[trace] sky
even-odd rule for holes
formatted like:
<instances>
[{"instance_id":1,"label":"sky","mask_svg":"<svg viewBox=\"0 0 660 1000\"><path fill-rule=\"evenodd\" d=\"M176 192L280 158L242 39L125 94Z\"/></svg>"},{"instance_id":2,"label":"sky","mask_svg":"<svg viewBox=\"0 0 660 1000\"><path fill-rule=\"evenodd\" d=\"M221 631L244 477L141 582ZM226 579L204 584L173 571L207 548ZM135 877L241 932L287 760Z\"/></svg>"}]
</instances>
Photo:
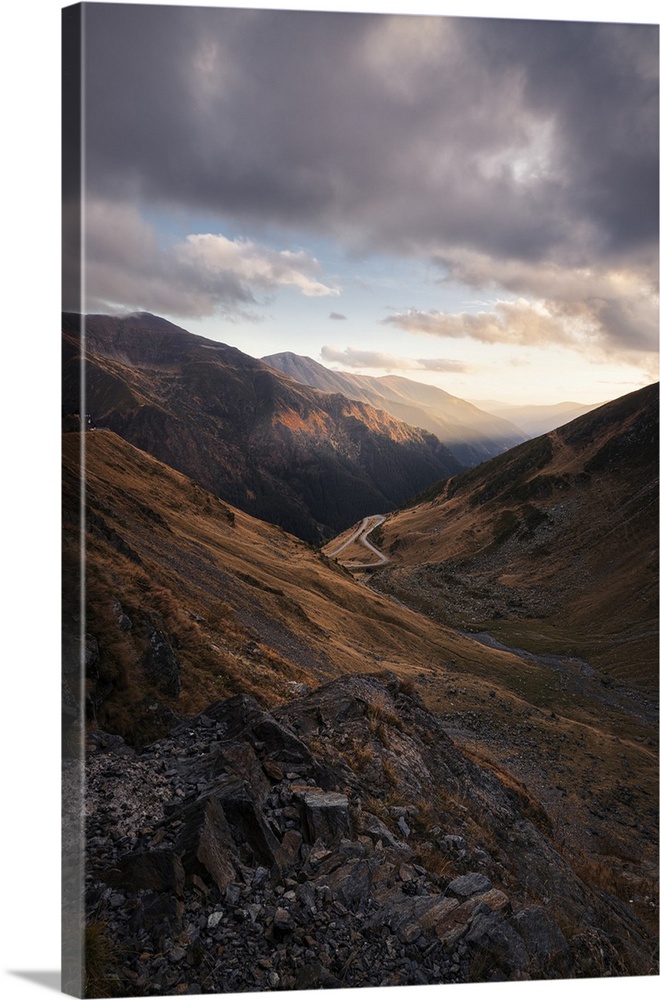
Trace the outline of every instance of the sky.
<instances>
[{"instance_id":1,"label":"sky","mask_svg":"<svg viewBox=\"0 0 660 1000\"><path fill-rule=\"evenodd\" d=\"M359 13L87 4L85 17L86 51L85 163L86 312L150 310L204 336L236 346L255 357L292 350L337 369L371 375L394 373L435 384L463 398L512 402L605 401L657 378L658 308L658 29L652 25Z\"/></svg>"},{"instance_id":2,"label":"sky","mask_svg":"<svg viewBox=\"0 0 660 1000\"><path fill-rule=\"evenodd\" d=\"M0 940L0 979L3 995L11 1000L39 1000L47 987L57 990L60 964L60 777L58 712L52 710L60 703L59 637L60 551L60 356L60 145L59 60L60 0L29 0L12 6L0 68L5 135L13 137L3 161L4 198L3 205L5 324L3 351L5 382L2 395L4 460L11 486L0 494L0 510L6 530L3 553L5 577L12 582L3 594L5 662L22 667L5 671L5 702L12 706L1 732L6 801L20 803L21 823L4 823L0 835L0 849L12 861L3 874L3 895L8 915ZM652 0L536 0L534 11L536 17L650 21L659 19ZM385 9L435 10L519 17L530 10L527 1L431 0L344 0L343 7ZM628 986L640 997L656 997L657 977L599 980L598 997L613 1000ZM340 350L380 350L382 345L346 332L348 321L333 321L335 334L318 340ZM499 984L507 996L555 1000L556 982ZM412 357L447 357L447 346L416 335ZM182 232L223 232L223 214L208 213L208 226L179 224ZM218 320L222 338L245 337L238 345L247 350L248 326ZM465 1000L481 995L482 986L444 986L443 997ZM335 297L315 300L326 308L321 318L349 312ZM281 0L279 7L340 6L333 1ZM584 996L584 983L562 982L562 993L572 998ZM409 997L435 997L434 987L410 987ZM382 1000L382 991L362 990L360 1000ZM566 371L580 361L579 352L566 353ZM38 897L25 891L27 874L39 887ZM420 306L421 300L411 293L404 306ZM415 268L417 258L404 258L398 264ZM172 315L173 320L191 328L188 318ZM398 357L404 353L401 340L391 349ZM373 324L382 337L387 328L378 324L379 311ZM296 305L315 304L297 293ZM165 210L161 199L150 207L152 212ZM281 349L274 335L266 350ZM262 7L278 6L277 0L263 0ZM119 60L107 84L122 70ZM435 265L429 257L426 267L433 277ZM251 336L265 324L250 325ZM441 309L440 298L432 300L433 309ZM505 372L508 387L514 369ZM583 377L584 388L591 385L591 377ZM498 991L496 983L489 987L489 995ZM577 391L561 394L585 397Z\"/></svg>"}]
</instances>

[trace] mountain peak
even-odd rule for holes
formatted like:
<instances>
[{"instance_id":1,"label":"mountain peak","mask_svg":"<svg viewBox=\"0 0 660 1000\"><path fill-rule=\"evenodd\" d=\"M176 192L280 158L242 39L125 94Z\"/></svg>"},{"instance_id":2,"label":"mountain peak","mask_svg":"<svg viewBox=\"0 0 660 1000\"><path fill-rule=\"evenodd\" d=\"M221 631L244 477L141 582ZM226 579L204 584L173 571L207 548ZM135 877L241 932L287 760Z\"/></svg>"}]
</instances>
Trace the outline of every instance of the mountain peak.
<instances>
[{"instance_id":1,"label":"mountain peak","mask_svg":"<svg viewBox=\"0 0 660 1000\"><path fill-rule=\"evenodd\" d=\"M435 434L453 453L463 465L470 467L503 451L522 440L521 432L509 422L480 410L475 406L437 387L400 376L374 377L347 373L328 369L312 359L287 352L268 356L262 360L300 382L326 392L339 392L349 398L365 402L388 413L397 419Z\"/></svg>"},{"instance_id":2,"label":"mountain peak","mask_svg":"<svg viewBox=\"0 0 660 1000\"><path fill-rule=\"evenodd\" d=\"M125 317L87 316L85 322L87 409L98 426L107 427L187 475L222 498L313 543L326 539L368 512L390 510L435 481L459 472L463 465L434 435L398 421L387 413L333 390L332 396L304 385L232 347L198 337L148 313ZM73 411L79 403L79 354L74 325L66 315L63 324L68 339L64 386L64 406Z\"/></svg>"}]
</instances>

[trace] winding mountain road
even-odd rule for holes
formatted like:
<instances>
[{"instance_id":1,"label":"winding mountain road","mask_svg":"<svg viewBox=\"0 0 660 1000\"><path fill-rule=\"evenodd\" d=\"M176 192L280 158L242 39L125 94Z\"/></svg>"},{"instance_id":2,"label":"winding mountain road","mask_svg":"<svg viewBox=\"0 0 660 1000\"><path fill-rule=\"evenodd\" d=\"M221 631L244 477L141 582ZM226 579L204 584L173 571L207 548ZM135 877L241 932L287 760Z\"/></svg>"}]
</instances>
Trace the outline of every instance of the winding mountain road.
<instances>
[{"instance_id":1,"label":"winding mountain road","mask_svg":"<svg viewBox=\"0 0 660 1000\"><path fill-rule=\"evenodd\" d=\"M391 560L385 555L368 540L368 535L387 519L381 515L365 516L358 528L337 548L333 552L327 553L329 558L335 558L353 543L360 544L376 556L376 560L368 563L357 563L340 561L340 563L350 569L367 569L386 564Z\"/></svg>"}]
</instances>

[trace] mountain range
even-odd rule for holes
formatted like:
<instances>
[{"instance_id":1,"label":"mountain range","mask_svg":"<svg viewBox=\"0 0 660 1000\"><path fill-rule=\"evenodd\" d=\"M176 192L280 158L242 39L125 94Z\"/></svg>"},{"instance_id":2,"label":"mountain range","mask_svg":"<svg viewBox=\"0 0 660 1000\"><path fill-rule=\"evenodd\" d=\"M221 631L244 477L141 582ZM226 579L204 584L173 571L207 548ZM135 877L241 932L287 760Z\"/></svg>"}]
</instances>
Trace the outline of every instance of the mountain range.
<instances>
[{"instance_id":1,"label":"mountain range","mask_svg":"<svg viewBox=\"0 0 660 1000\"><path fill-rule=\"evenodd\" d=\"M64 316L63 553L63 726L65 758L76 753L80 717L86 718L89 821L89 930L107 961L97 972L99 989L137 995L154 987L183 991L202 974L218 989L274 988L275 982L294 988L369 984L376 968L383 983L652 974L657 962L657 611L658 386L648 386L466 470L440 442L364 402L307 386L229 347L199 338L143 313L131 318L86 317L84 420L72 416L80 405L80 318ZM361 519L377 513L369 539L387 561L369 570L353 568ZM400 475L400 499L389 501L388 473ZM322 549L310 547L306 535L336 537ZM322 518L313 503L319 481L326 492ZM426 463L418 486L411 470L417 460ZM332 490L353 491L350 504ZM85 678L80 687L81 640Z\"/></svg>"},{"instance_id":2,"label":"mountain range","mask_svg":"<svg viewBox=\"0 0 660 1000\"><path fill-rule=\"evenodd\" d=\"M419 490L463 468L456 456L431 433L401 423L385 412L335 393L321 393L302 385L232 347L198 337L162 319L144 313L127 317L87 316L85 324L85 405L92 420L99 426L108 427L238 507L314 543L329 538L367 510L385 511L397 506ZM80 317L67 313L63 318L64 347L63 408L74 411L80 406Z\"/></svg>"},{"instance_id":3,"label":"mountain range","mask_svg":"<svg viewBox=\"0 0 660 1000\"><path fill-rule=\"evenodd\" d=\"M484 410L439 388L398 376L372 377L339 372L327 368L310 358L286 352L263 357L265 363L304 384L326 392L340 393L350 399L361 401L384 411L397 419L435 434L465 466L471 467L519 443L526 436L509 421Z\"/></svg>"},{"instance_id":4,"label":"mountain range","mask_svg":"<svg viewBox=\"0 0 660 1000\"><path fill-rule=\"evenodd\" d=\"M348 674L388 670L415 684L429 707L440 715L456 743L470 749L483 765L512 771L544 804L574 852L608 853L613 839L639 862L632 866L637 878L647 879L648 853L654 842L652 812L655 758L646 741L653 740L657 721L649 675L636 665L632 641L625 671L611 660L605 668L585 670L584 650L567 631L549 646L533 653L534 642L485 643L482 623L452 628L449 597L454 589L459 610L467 592L485 599L489 588L461 582L455 567L446 591L429 588L429 555L434 532L417 520L408 526L410 547L400 541L400 563L375 574L375 589L363 585L333 561L278 528L243 513L106 429L86 433L86 659L88 712L99 728L120 735L138 748L165 733L184 716L201 712L211 701L244 693L274 707L303 690ZM75 581L80 539L76 502L79 490L80 433L64 434L65 577ZM72 650L69 692L75 691L77 594L68 586L64 598L65 648ZM567 832L555 785L577 788L583 773L591 784L567 798L576 826ZM612 808L623 776L615 761L623 754L636 779L627 785L627 807ZM403 531L404 511L385 526L384 550L398 552L392 529ZM400 576L416 564L423 586L405 588ZM628 604L641 578L634 577L620 584L622 603ZM586 814L606 802L612 806L599 820ZM519 627L515 603L505 614L511 627ZM75 718L75 698L70 692L64 701ZM552 756L553 782L548 786L547 753ZM641 611L629 624L634 631L645 618ZM607 619L593 617L607 637ZM440 563L437 578L453 571ZM629 824L629 809L636 811L636 826ZM415 544L426 556L416 563Z\"/></svg>"},{"instance_id":5,"label":"mountain range","mask_svg":"<svg viewBox=\"0 0 660 1000\"><path fill-rule=\"evenodd\" d=\"M473 404L494 415L510 422L522 431L525 437L529 438L538 436L571 421L602 404L581 404L576 402L566 401L553 404L506 404L492 400L475 400Z\"/></svg>"},{"instance_id":6,"label":"mountain range","mask_svg":"<svg viewBox=\"0 0 660 1000\"><path fill-rule=\"evenodd\" d=\"M657 683L658 391L657 383L602 406L545 435L525 443L429 492L425 499L390 517L381 528L383 552L392 555L392 562L376 572L373 583L463 629L494 631L511 645L544 651L572 650L609 675L655 689Z\"/></svg>"}]
</instances>

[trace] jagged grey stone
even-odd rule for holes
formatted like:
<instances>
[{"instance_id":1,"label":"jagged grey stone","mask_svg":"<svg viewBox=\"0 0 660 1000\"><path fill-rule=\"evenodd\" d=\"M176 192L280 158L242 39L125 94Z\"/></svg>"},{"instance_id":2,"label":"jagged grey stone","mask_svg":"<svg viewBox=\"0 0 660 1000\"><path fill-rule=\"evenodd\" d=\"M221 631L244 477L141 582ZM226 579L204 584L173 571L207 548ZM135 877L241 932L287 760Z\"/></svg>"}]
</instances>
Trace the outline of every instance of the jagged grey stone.
<instances>
[{"instance_id":1,"label":"jagged grey stone","mask_svg":"<svg viewBox=\"0 0 660 1000\"><path fill-rule=\"evenodd\" d=\"M86 806L89 864L85 898L91 915L109 929L113 950L122 955L121 992L136 995L188 993L197 985L213 993L309 988L399 985L580 975L598 968L623 975L625 947L654 949L628 909L588 890L492 774L479 768L447 740L437 719L390 681L367 676L341 678L271 713L244 696L215 705L136 755L115 739L90 739L87 761ZM404 720L397 766L396 813L382 809L386 821L413 816L408 844L399 839L372 810L392 791L376 766L368 776L350 761L353 745L368 746L374 762L384 747L369 730L368 704L386 708L382 716ZM420 800L443 799L446 789L461 789L461 812L432 817L444 830L460 828L461 816L471 820L469 854L460 860L459 833L444 855L435 828L423 830ZM540 897L541 892L572 915L579 930L572 942L564 942L548 907L521 906L514 893L498 888L509 877ZM300 720L319 718L324 718L324 737L313 753L292 731L307 732ZM480 874L465 869L478 850L479 818L488 811L490 851L482 850ZM464 873L451 879L443 873L447 863ZM492 834L499 831L497 861L493 860Z\"/></svg>"},{"instance_id":2,"label":"jagged grey stone","mask_svg":"<svg viewBox=\"0 0 660 1000\"><path fill-rule=\"evenodd\" d=\"M313 843L320 839L327 847L336 844L344 837L350 838L352 831L348 798L344 795L336 792L308 791L301 794L303 810L303 831L309 843Z\"/></svg>"},{"instance_id":3,"label":"jagged grey stone","mask_svg":"<svg viewBox=\"0 0 660 1000\"><path fill-rule=\"evenodd\" d=\"M465 899L486 892L492 888L492 883L490 879L482 873L472 872L451 881L447 887L447 893Z\"/></svg>"}]
</instances>

